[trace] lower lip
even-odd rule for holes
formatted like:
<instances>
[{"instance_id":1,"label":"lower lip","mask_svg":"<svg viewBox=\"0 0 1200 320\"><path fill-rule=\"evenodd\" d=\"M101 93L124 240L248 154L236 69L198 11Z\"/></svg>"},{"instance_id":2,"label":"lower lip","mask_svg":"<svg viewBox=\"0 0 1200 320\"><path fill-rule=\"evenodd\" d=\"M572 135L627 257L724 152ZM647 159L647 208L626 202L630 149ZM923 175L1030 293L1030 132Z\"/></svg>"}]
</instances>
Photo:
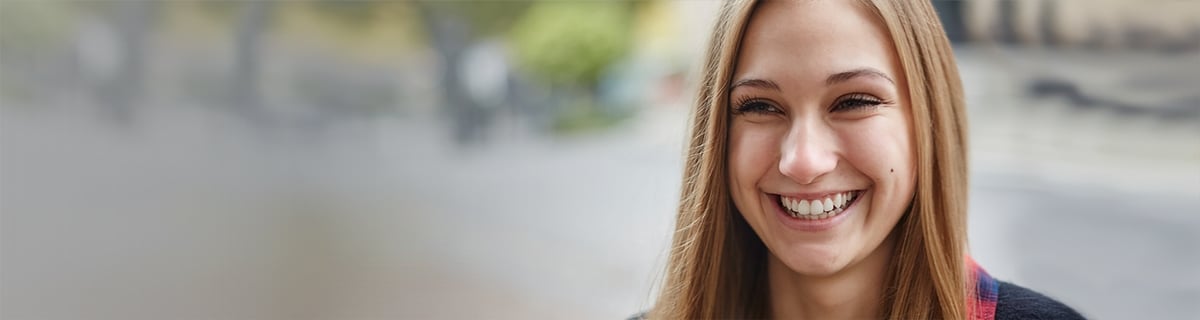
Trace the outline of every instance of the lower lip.
<instances>
[{"instance_id":1,"label":"lower lip","mask_svg":"<svg viewBox=\"0 0 1200 320\"><path fill-rule=\"evenodd\" d=\"M840 213L834 216L823 219L813 220L793 217L782 206L777 199L774 199L774 207L778 217L783 225L790 229L800 231L814 232L828 230L835 227L852 214L856 212L856 208L858 203L868 190L863 190L855 200Z\"/></svg>"}]
</instances>

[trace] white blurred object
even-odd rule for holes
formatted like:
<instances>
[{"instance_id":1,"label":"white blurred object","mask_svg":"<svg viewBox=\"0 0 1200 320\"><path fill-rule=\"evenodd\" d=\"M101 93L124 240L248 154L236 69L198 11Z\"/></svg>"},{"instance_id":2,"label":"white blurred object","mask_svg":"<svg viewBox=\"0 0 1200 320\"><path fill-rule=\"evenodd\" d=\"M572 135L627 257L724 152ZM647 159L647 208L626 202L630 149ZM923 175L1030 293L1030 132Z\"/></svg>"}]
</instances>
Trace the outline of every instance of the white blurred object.
<instances>
[{"instance_id":1,"label":"white blurred object","mask_svg":"<svg viewBox=\"0 0 1200 320\"><path fill-rule=\"evenodd\" d=\"M86 18L79 22L79 31L77 35L77 47L79 63L84 73L89 76L103 79L112 77L116 74L121 62L121 57L126 54L118 43L117 33L113 26L104 21L93 18Z\"/></svg>"},{"instance_id":2,"label":"white blurred object","mask_svg":"<svg viewBox=\"0 0 1200 320\"><path fill-rule=\"evenodd\" d=\"M485 108L493 108L507 100L507 91L509 75L509 69L505 47L501 41L493 39L475 43L466 50L461 61L463 67L459 69L459 76L471 99L478 105Z\"/></svg>"}]
</instances>

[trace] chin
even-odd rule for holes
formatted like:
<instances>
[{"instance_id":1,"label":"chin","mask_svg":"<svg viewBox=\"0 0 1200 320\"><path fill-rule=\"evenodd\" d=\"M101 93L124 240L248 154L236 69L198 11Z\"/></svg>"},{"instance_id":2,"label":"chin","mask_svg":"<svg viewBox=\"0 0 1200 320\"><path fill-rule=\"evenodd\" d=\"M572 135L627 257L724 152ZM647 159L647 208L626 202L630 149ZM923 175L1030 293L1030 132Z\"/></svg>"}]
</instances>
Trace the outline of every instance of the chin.
<instances>
[{"instance_id":1,"label":"chin","mask_svg":"<svg viewBox=\"0 0 1200 320\"><path fill-rule=\"evenodd\" d=\"M783 256L771 254L778 260L789 269L797 274L820 277L833 275L839 272L845 268L849 259L840 255L832 248L815 248L811 245L797 244L798 248L793 248Z\"/></svg>"}]
</instances>

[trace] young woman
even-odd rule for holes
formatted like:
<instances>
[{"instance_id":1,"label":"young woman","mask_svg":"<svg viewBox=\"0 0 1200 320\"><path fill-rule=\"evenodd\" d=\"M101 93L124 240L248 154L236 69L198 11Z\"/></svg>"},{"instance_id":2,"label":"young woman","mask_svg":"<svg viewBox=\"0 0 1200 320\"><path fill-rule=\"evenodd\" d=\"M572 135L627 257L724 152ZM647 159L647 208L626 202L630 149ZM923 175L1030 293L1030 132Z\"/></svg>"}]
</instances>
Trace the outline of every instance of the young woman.
<instances>
[{"instance_id":1,"label":"young woman","mask_svg":"<svg viewBox=\"0 0 1200 320\"><path fill-rule=\"evenodd\" d=\"M724 3L705 59L684 172L681 203L664 286L654 309L642 316L652 319L776 318L781 319L949 319L1082 318L1069 307L1025 288L992 279L967 256L966 213L967 180L965 107L952 51L928 0L735 1Z\"/></svg>"}]
</instances>

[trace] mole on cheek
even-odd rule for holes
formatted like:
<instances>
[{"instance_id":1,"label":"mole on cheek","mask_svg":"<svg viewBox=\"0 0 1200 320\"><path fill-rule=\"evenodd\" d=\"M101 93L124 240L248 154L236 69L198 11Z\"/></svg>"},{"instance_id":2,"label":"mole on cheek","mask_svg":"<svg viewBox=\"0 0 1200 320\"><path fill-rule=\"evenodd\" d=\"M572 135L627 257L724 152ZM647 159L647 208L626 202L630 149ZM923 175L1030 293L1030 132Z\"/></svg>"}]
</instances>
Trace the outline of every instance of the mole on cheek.
<instances>
[{"instance_id":1,"label":"mole on cheek","mask_svg":"<svg viewBox=\"0 0 1200 320\"><path fill-rule=\"evenodd\" d=\"M894 173L894 168L889 170L891 171L890 172Z\"/></svg>"}]
</instances>

